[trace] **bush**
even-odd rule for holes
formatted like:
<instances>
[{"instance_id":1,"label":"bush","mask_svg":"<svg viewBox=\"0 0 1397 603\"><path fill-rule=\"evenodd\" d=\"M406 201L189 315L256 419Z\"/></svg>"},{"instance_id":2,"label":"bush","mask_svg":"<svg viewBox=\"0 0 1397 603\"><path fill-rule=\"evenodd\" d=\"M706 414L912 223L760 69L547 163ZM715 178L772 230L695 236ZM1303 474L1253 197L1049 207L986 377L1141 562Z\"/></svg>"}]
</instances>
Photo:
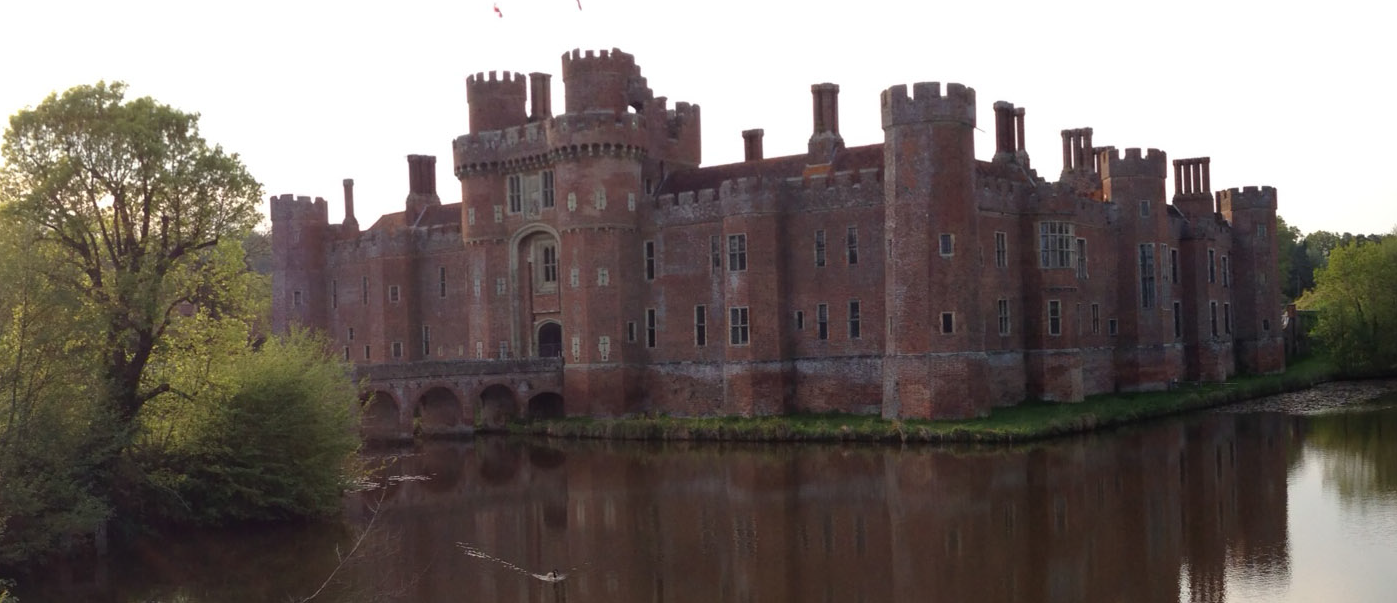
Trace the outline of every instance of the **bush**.
<instances>
[{"instance_id":1,"label":"bush","mask_svg":"<svg viewBox=\"0 0 1397 603\"><path fill-rule=\"evenodd\" d=\"M165 412L161 424L180 435L162 440L163 450L151 450L142 456L155 492L150 498L164 501L158 510L164 519L205 524L329 516L339 511L342 492L354 475L354 456L359 444L353 413L358 396L347 366L327 355L324 343L301 332L271 340L258 349L237 356L214 378L223 394L207 392L199 410L177 419L178 413Z\"/></svg>"}]
</instances>

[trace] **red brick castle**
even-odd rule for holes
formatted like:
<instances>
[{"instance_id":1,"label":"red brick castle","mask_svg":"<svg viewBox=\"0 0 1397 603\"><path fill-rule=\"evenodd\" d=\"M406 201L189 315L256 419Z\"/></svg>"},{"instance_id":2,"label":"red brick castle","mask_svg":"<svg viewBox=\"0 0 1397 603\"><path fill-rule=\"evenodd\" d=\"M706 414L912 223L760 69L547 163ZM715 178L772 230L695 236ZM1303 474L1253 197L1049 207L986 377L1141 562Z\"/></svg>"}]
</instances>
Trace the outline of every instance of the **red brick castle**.
<instances>
[{"instance_id":1,"label":"red brick castle","mask_svg":"<svg viewBox=\"0 0 1397 603\"><path fill-rule=\"evenodd\" d=\"M564 113L553 114L548 74L478 74L466 80L471 131L452 143L462 202L442 204L435 184L435 157L410 155L406 207L361 230L354 216L352 181L345 180L345 221L329 225L325 200L285 195L271 200L275 260L274 323L279 330L298 322L324 331L373 383L377 416L403 425L414 415L467 426L485 415L524 413L610 416L649 411L679 415L754 414L835 410L919 418L970 417L1028 399L1076 401L1101 392L1162 389L1177 381L1218 381L1238 371L1271 372L1284 368L1275 232L1276 192L1270 186L1211 191L1208 158L1175 160L1172 203L1166 197L1168 162L1163 151L1094 146L1091 128L1062 131L1063 171L1056 182L1038 176L1024 147L1024 110L1002 101L993 104L996 150L988 161L975 157L976 92L959 84L895 86L881 93L883 143L847 148L839 132L838 85L813 85L813 130L806 153L765 159L761 130L744 131L745 162L700 168L700 107L654 95L631 55L615 50L563 55Z\"/></svg>"}]
</instances>

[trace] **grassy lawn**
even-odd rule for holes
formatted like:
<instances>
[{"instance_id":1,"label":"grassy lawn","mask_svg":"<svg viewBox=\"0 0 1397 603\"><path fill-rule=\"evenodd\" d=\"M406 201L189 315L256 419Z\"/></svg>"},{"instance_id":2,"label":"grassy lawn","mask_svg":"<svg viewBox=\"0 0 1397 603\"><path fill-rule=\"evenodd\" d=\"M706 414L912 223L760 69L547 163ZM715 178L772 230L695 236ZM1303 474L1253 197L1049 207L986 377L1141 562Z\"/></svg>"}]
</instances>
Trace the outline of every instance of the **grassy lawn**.
<instances>
[{"instance_id":1,"label":"grassy lawn","mask_svg":"<svg viewBox=\"0 0 1397 603\"><path fill-rule=\"evenodd\" d=\"M513 425L511 429L517 433L578 438L643 439L688 439L750 441L831 441L1004 442L1032 440L1112 426L1304 388L1332 379L1338 371L1322 358L1311 358L1292 365L1282 374L1237 377L1225 383L1187 384L1170 391L1091 396L1081 403L1028 402L1014 407L996 409L987 417L961 421L885 420L877 416L834 413L751 417L678 418L665 416L615 419L572 418Z\"/></svg>"}]
</instances>

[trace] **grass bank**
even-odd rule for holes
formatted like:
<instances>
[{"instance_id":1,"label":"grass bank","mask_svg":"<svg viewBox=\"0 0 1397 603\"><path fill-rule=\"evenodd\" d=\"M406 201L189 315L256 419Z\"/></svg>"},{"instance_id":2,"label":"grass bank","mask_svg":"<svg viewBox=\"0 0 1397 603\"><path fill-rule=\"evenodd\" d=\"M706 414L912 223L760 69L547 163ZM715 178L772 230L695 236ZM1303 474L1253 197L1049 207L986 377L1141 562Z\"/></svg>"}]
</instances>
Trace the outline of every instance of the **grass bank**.
<instances>
[{"instance_id":1,"label":"grass bank","mask_svg":"<svg viewBox=\"0 0 1397 603\"><path fill-rule=\"evenodd\" d=\"M833 413L751 417L680 418L672 417L646 417L615 419L569 418L512 425L511 432L554 437L653 440L926 442L1020 442L1082 432L1307 388L1338 377L1338 370L1323 358L1312 358L1292 365L1282 374L1239 377L1225 383L1187 384L1170 391L1100 395L1087 398L1084 402L1071 404L1033 402L995 410L987 417L960 421L886 420L876 416Z\"/></svg>"}]
</instances>

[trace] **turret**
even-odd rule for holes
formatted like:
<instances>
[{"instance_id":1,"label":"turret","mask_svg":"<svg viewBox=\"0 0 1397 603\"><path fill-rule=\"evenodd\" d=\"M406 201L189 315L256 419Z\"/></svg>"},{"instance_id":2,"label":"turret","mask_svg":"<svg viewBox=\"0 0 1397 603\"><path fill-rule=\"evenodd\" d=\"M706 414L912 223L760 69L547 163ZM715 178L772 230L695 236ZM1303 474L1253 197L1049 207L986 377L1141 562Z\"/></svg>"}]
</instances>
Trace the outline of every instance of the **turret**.
<instances>
[{"instance_id":1,"label":"turret","mask_svg":"<svg viewBox=\"0 0 1397 603\"><path fill-rule=\"evenodd\" d=\"M565 109L568 114L596 111L626 112L627 107L640 106L651 96L632 55L613 48L609 50L583 52L577 49L562 55L562 74L565 90Z\"/></svg>"},{"instance_id":2,"label":"turret","mask_svg":"<svg viewBox=\"0 0 1397 603\"><path fill-rule=\"evenodd\" d=\"M504 72L502 76L497 78L497 71L491 71L486 73L478 73L467 78L467 99L469 108L470 128L471 133L499 130L524 124L529 121L529 116L525 114L526 80L522 73Z\"/></svg>"},{"instance_id":3,"label":"turret","mask_svg":"<svg viewBox=\"0 0 1397 603\"><path fill-rule=\"evenodd\" d=\"M1162 205L1165 196L1164 181L1167 175L1167 160L1165 152L1155 149L1149 149L1143 154L1140 148L1126 148L1122 152L1112 148L1105 148L1087 158L1098 167L1106 199L1120 203L1134 203L1146 200Z\"/></svg>"},{"instance_id":4,"label":"turret","mask_svg":"<svg viewBox=\"0 0 1397 603\"><path fill-rule=\"evenodd\" d=\"M1281 337L1280 322L1281 306L1278 241L1276 234L1277 193L1275 188L1250 186L1219 191L1216 198L1219 211L1231 225L1232 297L1237 359L1244 372L1267 373L1284 370L1284 347Z\"/></svg>"},{"instance_id":5,"label":"turret","mask_svg":"<svg viewBox=\"0 0 1397 603\"><path fill-rule=\"evenodd\" d=\"M329 305L319 297L325 293L324 270L325 247L328 228L328 208L324 199L318 198L312 202L310 197L286 194L269 198L272 227L273 288L272 295L272 327L274 332L285 333L293 324L322 329L326 327L324 309Z\"/></svg>"},{"instance_id":6,"label":"turret","mask_svg":"<svg viewBox=\"0 0 1397 603\"><path fill-rule=\"evenodd\" d=\"M976 117L974 89L950 83L943 94L939 83L914 83L910 97L906 86L895 86L882 93L886 206L884 234L889 246L885 274L885 302L890 328L886 336L884 374L884 417L969 417L988 413L983 334L978 288L966 284L979 282L979 244L974 184L975 177L974 136Z\"/></svg>"}]
</instances>

